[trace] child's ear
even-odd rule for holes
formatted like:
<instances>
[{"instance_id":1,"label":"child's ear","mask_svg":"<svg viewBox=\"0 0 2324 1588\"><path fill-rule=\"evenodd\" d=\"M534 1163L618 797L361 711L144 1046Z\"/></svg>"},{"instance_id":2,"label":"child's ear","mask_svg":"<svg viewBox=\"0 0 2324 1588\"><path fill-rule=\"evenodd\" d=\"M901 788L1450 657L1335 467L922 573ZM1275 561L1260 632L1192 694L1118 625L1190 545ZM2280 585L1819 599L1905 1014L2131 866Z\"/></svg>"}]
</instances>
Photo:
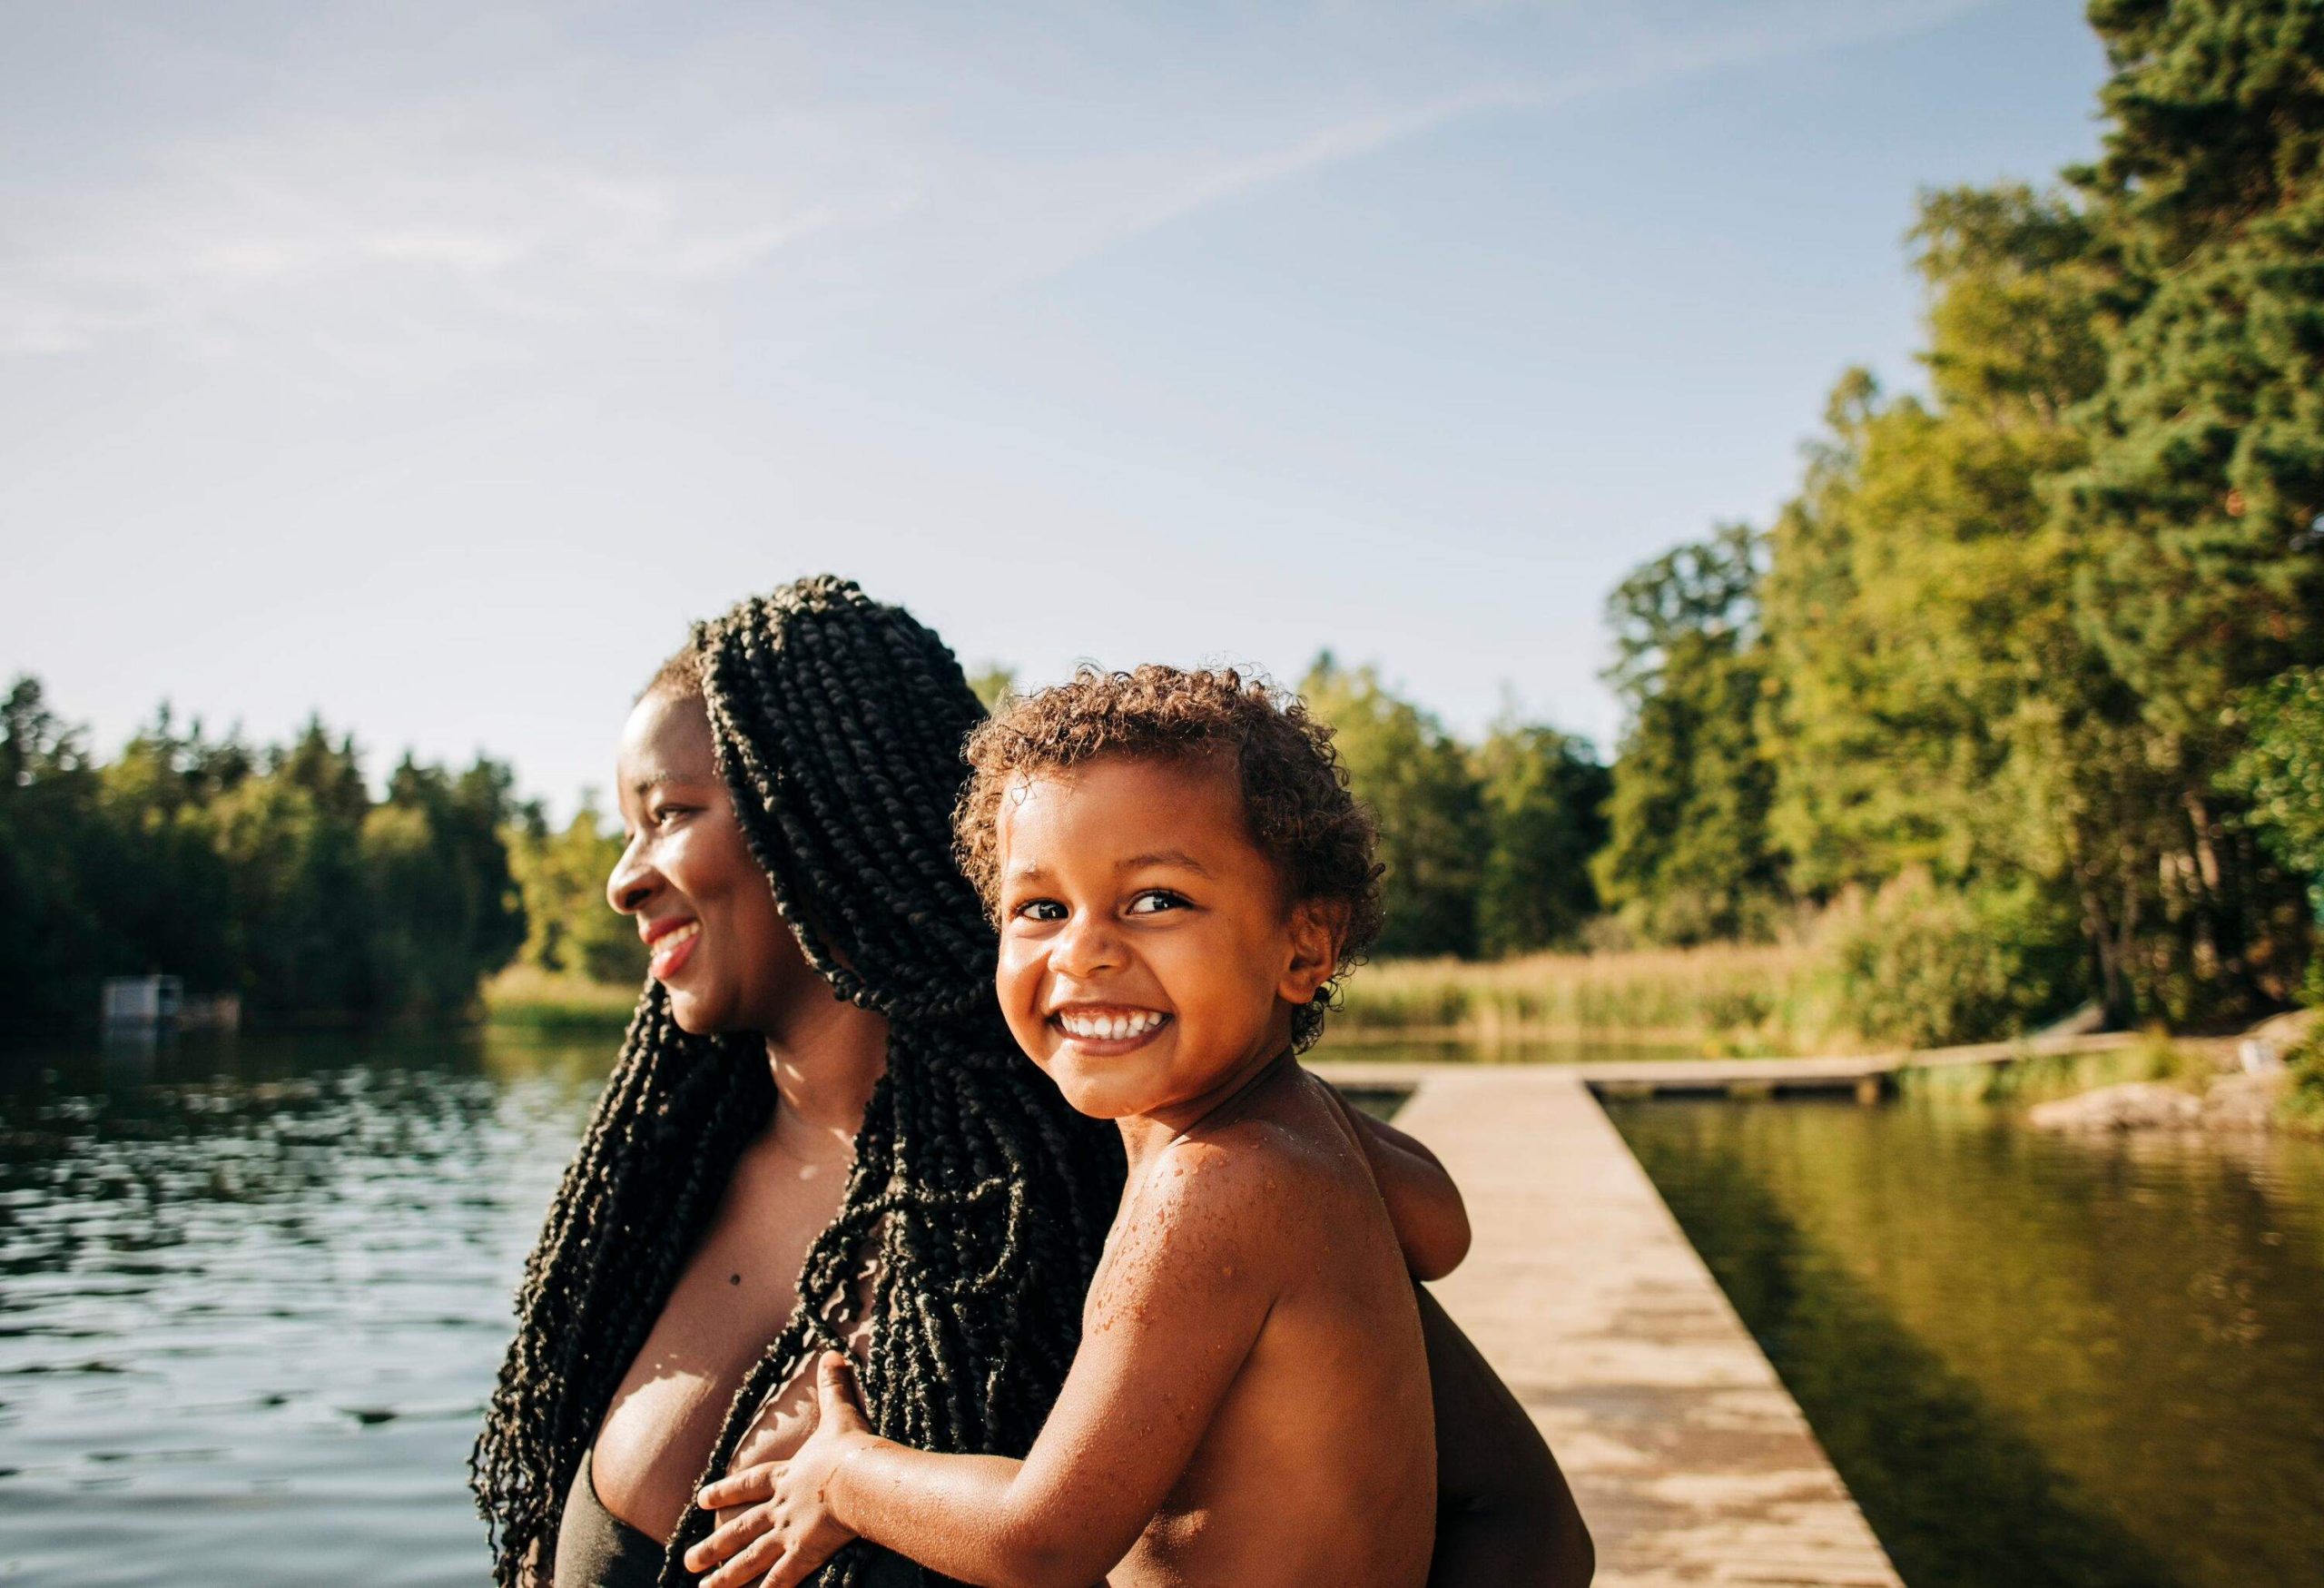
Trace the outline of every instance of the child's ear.
<instances>
[{"instance_id":1,"label":"child's ear","mask_svg":"<svg viewBox=\"0 0 2324 1588\"><path fill-rule=\"evenodd\" d=\"M1305 1006L1335 971L1347 918L1347 908L1333 901L1306 901L1293 906L1289 926L1293 951L1278 991L1287 1002Z\"/></svg>"}]
</instances>

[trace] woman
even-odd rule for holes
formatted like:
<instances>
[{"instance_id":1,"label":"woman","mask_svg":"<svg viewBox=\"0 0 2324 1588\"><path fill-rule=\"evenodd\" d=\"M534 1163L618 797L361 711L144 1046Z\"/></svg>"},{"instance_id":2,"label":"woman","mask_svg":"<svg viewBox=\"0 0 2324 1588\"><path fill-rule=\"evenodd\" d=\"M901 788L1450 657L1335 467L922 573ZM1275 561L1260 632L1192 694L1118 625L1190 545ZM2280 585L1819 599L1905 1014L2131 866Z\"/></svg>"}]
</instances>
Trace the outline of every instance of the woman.
<instances>
[{"instance_id":1,"label":"woman","mask_svg":"<svg viewBox=\"0 0 2324 1588\"><path fill-rule=\"evenodd\" d=\"M704 626L646 689L624 731L620 794L631 842L607 891L654 947L653 980L524 1275L518 1327L471 1465L501 1583L685 1583L682 1554L714 1522L690 1504L699 1484L735 1465L783 1458L812 1416L802 1370L822 1348L857 1349L867 1410L879 1432L930 1449L1023 1454L1061 1382L1078 1339L1080 1302L1120 1187L1120 1149L1104 1129L1073 1114L1007 1037L990 999L992 938L975 894L952 863L948 828L964 735L982 713L949 650L911 616L829 577L802 581ZM1447 1461L1439 1560L1464 1562L1453 1582L1570 1581L1580 1523L1529 1423L1438 1312L1431 1344ZM826 1584L915 1582L918 1568L860 1547L826 1567Z\"/></svg>"}]
</instances>

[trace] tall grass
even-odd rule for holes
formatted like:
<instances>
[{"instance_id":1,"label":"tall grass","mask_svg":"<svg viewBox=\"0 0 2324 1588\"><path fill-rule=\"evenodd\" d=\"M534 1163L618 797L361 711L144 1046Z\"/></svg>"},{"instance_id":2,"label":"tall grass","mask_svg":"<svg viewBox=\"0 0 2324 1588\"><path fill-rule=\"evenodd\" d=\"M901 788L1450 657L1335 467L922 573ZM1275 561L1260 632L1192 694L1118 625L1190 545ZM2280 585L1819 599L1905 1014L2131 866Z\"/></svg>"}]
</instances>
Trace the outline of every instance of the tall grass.
<instances>
[{"instance_id":1,"label":"tall grass","mask_svg":"<svg viewBox=\"0 0 2324 1588\"><path fill-rule=\"evenodd\" d=\"M1731 944L1585 953L1540 953L1491 963L1449 960L1389 961L1364 967L1348 979L1344 1010L1331 1022L1335 1041L1437 1035L1485 1043L1575 1039L1686 1044L1717 1053L1811 1052L1845 1042L1848 1034L1838 1029L1825 958L1808 944Z\"/></svg>"},{"instance_id":2,"label":"tall grass","mask_svg":"<svg viewBox=\"0 0 2324 1588\"><path fill-rule=\"evenodd\" d=\"M608 1030L617 1032L625 1027L637 1001L638 987L634 983L605 983L573 975L556 974L519 963L505 969L486 982L482 993L487 1022L497 1026L546 1031L570 1030Z\"/></svg>"}]
</instances>

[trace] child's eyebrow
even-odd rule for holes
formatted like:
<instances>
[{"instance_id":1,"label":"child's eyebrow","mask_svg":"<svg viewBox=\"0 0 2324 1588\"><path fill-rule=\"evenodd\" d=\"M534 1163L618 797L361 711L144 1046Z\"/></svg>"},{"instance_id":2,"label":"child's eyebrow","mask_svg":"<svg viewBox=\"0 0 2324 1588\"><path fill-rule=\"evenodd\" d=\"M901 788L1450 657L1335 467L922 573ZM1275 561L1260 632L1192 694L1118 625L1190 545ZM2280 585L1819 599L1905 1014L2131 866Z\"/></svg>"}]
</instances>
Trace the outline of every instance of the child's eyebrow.
<instances>
[{"instance_id":1,"label":"child's eyebrow","mask_svg":"<svg viewBox=\"0 0 2324 1588\"><path fill-rule=\"evenodd\" d=\"M1151 866L1169 867L1187 870L1206 878L1212 875L1209 868L1184 851L1167 850L1150 852L1125 858L1118 863L1118 871L1132 871Z\"/></svg>"}]
</instances>

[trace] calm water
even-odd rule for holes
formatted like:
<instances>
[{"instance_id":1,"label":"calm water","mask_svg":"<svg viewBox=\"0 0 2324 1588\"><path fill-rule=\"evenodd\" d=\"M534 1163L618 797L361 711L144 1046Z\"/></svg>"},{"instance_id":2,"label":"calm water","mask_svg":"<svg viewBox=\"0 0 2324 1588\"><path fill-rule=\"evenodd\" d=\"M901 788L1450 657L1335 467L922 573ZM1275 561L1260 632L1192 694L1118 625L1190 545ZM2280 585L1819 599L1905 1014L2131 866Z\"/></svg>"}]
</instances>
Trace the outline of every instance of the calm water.
<instances>
[{"instance_id":1,"label":"calm water","mask_svg":"<svg viewBox=\"0 0 2324 1588\"><path fill-rule=\"evenodd\" d=\"M510 1327L508 1304L522 1258L606 1063L606 1041L571 1050L474 1041L397 1046L332 1037L184 1047L155 1057L11 1053L0 1060L0 1580L80 1584L477 1583L487 1574L481 1528L465 1490L465 1458Z\"/></svg>"},{"instance_id":2,"label":"calm water","mask_svg":"<svg viewBox=\"0 0 2324 1588\"><path fill-rule=\"evenodd\" d=\"M89 1584L476 1583L486 1568L463 1463L509 1327L508 1300L523 1255L610 1056L611 1038L379 1041L314 1036L182 1045L160 1053L0 1052L0 1582ZM2094 1150L2033 1139L1977 1110L1634 1104L1621 1120L1783 1368L1917 1588L1945 1583L2324 1583L2314 1505L2324 1484L2316 1386L2324 1381L2324 1149Z\"/></svg>"},{"instance_id":3,"label":"calm water","mask_svg":"<svg viewBox=\"0 0 2324 1588\"><path fill-rule=\"evenodd\" d=\"M2035 1133L1977 1102L1922 1098L1872 1110L1835 1103L1656 1101L1616 1105L1615 1120L1789 1386L1911 1587L2310 1588L2324 1582L2324 1143L2289 1140L2067 1139Z\"/></svg>"}]
</instances>

